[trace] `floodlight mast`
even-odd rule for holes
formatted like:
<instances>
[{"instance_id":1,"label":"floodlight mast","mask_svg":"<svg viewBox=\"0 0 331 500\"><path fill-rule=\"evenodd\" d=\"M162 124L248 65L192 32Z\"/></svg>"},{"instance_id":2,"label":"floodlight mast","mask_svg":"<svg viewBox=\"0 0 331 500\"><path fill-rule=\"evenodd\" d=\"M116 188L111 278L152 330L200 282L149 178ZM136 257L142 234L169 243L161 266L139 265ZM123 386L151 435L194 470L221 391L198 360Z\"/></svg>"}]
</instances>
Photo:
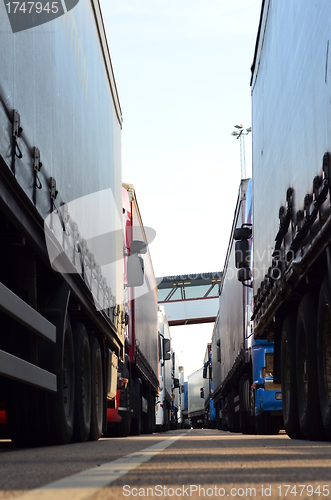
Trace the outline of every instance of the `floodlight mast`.
<instances>
[{"instance_id":1,"label":"floodlight mast","mask_svg":"<svg viewBox=\"0 0 331 500\"><path fill-rule=\"evenodd\" d=\"M245 179L246 177L246 170L245 151L245 141L244 136L249 134L252 130L251 127L246 128L246 132L244 127L242 124L238 124L234 126L235 130L230 134L240 140L240 153L241 175L241 179Z\"/></svg>"}]
</instances>

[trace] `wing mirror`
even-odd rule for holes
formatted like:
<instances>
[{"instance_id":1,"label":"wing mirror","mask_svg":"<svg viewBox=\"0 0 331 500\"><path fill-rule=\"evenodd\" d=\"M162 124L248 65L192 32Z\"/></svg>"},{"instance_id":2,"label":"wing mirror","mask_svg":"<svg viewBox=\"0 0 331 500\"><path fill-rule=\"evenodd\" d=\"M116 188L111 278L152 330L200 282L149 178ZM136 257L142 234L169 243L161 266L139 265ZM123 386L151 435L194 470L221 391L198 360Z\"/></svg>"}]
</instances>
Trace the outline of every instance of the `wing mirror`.
<instances>
[{"instance_id":1,"label":"wing mirror","mask_svg":"<svg viewBox=\"0 0 331 500\"><path fill-rule=\"evenodd\" d=\"M174 378L174 386L173 384L174 389L176 389L180 387L179 380L178 378Z\"/></svg>"},{"instance_id":2,"label":"wing mirror","mask_svg":"<svg viewBox=\"0 0 331 500\"><path fill-rule=\"evenodd\" d=\"M127 287L138 287L144 284L144 260L135 253L128 256L127 259Z\"/></svg>"},{"instance_id":3,"label":"wing mirror","mask_svg":"<svg viewBox=\"0 0 331 500\"><path fill-rule=\"evenodd\" d=\"M172 359L171 358L171 354L170 352L171 348L170 343L170 339L163 338L163 351L164 355L163 357L164 361Z\"/></svg>"},{"instance_id":4,"label":"wing mirror","mask_svg":"<svg viewBox=\"0 0 331 500\"><path fill-rule=\"evenodd\" d=\"M133 240L130 246L130 250L131 254L135 254L139 253L142 254L146 254L147 252L147 246L145 242L143 241L137 240Z\"/></svg>"},{"instance_id":5,"label":"wing mirror","mask_svg":"<svg viewBox=\"0 0 331 500\"><path fill-rule=\"evenodd\" d=\"M252 234L252 227L244 224L241 228L236 228L234 232L235 246L235 266L238 270L237 278L243 285L248 287L252 287L251 283L247 284L247 281L251 281L252 277L251 271L249 267L250 255L249 239L251 238Z\"/></svg>"}]
</instances>

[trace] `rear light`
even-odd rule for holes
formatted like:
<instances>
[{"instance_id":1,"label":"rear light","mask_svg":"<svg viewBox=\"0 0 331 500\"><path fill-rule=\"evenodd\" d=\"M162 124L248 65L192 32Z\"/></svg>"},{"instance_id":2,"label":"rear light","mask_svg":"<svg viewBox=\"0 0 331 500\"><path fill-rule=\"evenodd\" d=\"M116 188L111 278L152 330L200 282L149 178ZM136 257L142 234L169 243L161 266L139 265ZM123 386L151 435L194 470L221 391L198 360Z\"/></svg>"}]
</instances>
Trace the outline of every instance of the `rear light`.
<instances>
[{"instance_id":1,"label":"rear light","mask_svg":"<svg viewBox=\"0 0 331 500\"><path fill-rule=\"evenodd\" d=\"M280 392L276 392L275 397L276 400L282 400L282 393Z\"/></svg>"}]
</instances>

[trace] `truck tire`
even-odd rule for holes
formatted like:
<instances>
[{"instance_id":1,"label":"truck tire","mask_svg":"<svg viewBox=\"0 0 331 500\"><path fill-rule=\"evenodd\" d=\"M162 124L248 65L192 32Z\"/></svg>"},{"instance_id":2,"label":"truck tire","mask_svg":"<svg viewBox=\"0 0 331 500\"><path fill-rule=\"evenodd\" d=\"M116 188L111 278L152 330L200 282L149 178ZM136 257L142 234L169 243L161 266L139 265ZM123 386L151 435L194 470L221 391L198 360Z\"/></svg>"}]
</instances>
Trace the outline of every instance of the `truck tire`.
<instances>
[{"instance_id":1,"label":"truck tire","mask_svg":"<svg viewBox=\"0 0 331 500\"><path fill-rule=\"evenodd\" d=\"M331 381L330 377L331 371L331 297L329 279L328 274L324 279L320 291L318 307L317 332L317 338L318 382L320 400L321 412L324 428L330 440L331 438Z\"/></svg>"},{"instance_id":2,"label":"truck tire","mask_svg":"<svg viewBox=\"0 0 331 500\"><path fill-rule=\"evenodd\" d=\"M74 422L73 441L80 442L84 442L88 440L90 432L91 420L91 372L90 349L89 339L85 328L83 324L79 323L73 326L73 335L75 359L75 401Z\"/></svg>"},{"instance_id":3,"label":"truck tire","mask_svg":"<svg viewBox=\"0 0 331 500\"><path fill-rule=\"evenodd\" d=\"M298 411L300 424L300 428L305 437L310 440L322 440L324 436L324 430L320 408L319 394L317 389L318 385L316 344L317 320L316 303L311 293L307 292L300 302L297 317L296 340L296 369L297 391Z\"/></svg>"},{"instance_id":4,"label":"truck tire","mask_svg":"<svg viewBox=\"0 0 331 500\"><path fill-rule=\"evenodd\" d=\"M296 373L296 354L296 318L295 314L289 314L283 323L281 337L281 379L282 393L283 411L284 427L287 434L291 439L303 439L304 437L300 429L300 425L299 418L297 400Z\"/></svg>"},{"instance_id":5,"label":"truck tire","mask_svg":"<svg viewBox=\"0 0 331 500\"><path fill-rule=\"evenodd\" d=\"M68 444L71 440L73 435L74 419L75 385L75 365L73 339L70 320L67 313L65 313L63 332L58 332L63 320L61 318L57 326L57 344L50 350L49 354L54 358L55 367L55 372L57 375L57 394L48 394L49 408L49 416L52 433L52 443L57 445L64 444Z\"/></svg>"},{"instance_id":6,"label":"truck tire","mask_svg":"<svg viewBox=\"0 0 331 500\"><path fill-rule=\"evenodd\" d=\"M91 336L90 341L91 367L91 423L89 441L97 441L102 436L103 422L103 414L104 390L103 379L104 381L103 373L102 354L100 345L98 340L95 336Z\"/></svg>"},{"instance_id":7,"label":"truck tire","mask_svg":"<svg viewBox=\"0 0 331 500\"><path fill-rule=\"evenodd\" d=\"M250 435L251 434L255 434L255 427L251 424L250 409L250 380L248 374L240 379L239 386L240 408L239 417L240 431L244 434Z\"/></svg>"}]
</instances>

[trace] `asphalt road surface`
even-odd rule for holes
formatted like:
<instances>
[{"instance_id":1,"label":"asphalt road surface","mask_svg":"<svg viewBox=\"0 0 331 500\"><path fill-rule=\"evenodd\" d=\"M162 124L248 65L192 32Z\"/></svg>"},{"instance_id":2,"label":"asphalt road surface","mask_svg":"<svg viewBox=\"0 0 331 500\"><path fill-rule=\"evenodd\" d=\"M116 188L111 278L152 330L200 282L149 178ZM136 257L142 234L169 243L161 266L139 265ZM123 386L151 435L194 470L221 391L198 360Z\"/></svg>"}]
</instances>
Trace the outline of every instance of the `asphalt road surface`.
<instances>
[{"instance_id":1,"label":"asphalt road surface","mask_svg":"<svg viewBox=\"0 0 331 500\"><path fill-rule=\"evenodd\" d=\"M67 446L19 450L12 447L10 442L0 441L0 499L15 498L25 500L81 500L87 498L94 500L136 498L246 498L261 498L316 499L331 498L331 443L291 440L284 434L270 437L256 436L246 436L213 430L178 430L163 434L143 435L138 437L103 439L97 442L72 444Z\"/></svg>"}]
</instances>

